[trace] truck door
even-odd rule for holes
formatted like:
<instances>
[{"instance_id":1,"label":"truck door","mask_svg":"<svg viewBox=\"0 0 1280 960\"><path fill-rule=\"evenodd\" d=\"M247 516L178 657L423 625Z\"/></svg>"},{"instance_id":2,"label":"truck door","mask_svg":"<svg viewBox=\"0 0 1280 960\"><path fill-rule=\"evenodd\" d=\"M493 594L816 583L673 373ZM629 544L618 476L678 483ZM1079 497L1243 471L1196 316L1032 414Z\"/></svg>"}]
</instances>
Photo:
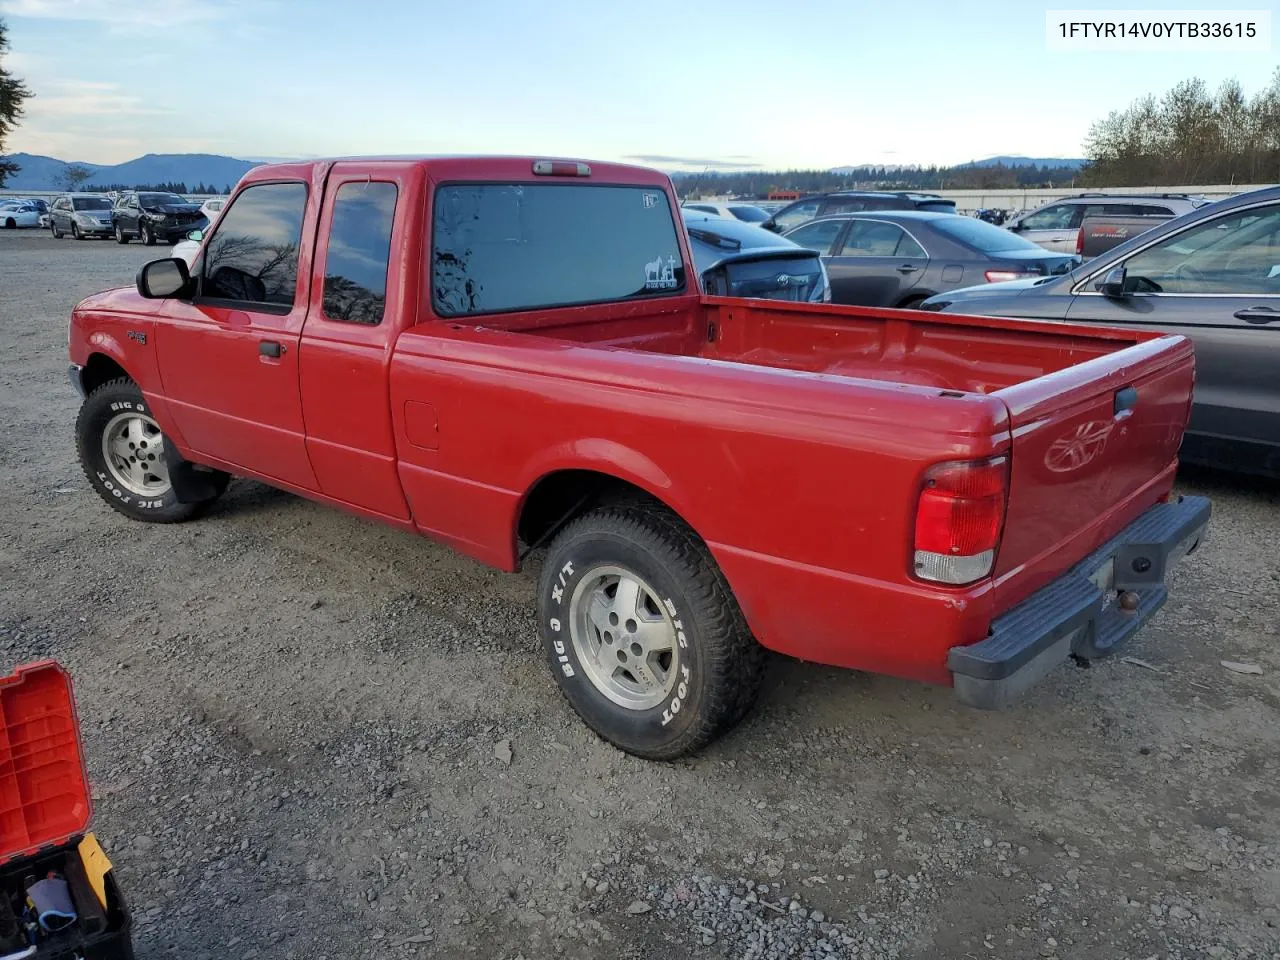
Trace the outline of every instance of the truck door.
<instances>
[{"instance_id":1,"label":"truck door","mask_svg":"<svg viewBox=\"0 0 1280 960\"><path fill-rule=\"evenodd\" d=\"M409 178L402 166L373 162L336 163L327 182L310 287L311 301L300 348L300 383L308 452L322 494L379 515L407 521L411 517L397 474L395 445L389 403L389 363L398 331L417 318L395 306L403 302L416 305L417 268L407 266L416 256L416 246L407 245L403 223L412 207ZM392 249L400 269L389 271ZM397 223L397 208L404 212ZM406 300L406 288L414 290Z\"/></svg>"},{"instance_id":2,"label":"truck door","mask_svg":"<svg viewBox=\"0 0 1280 960\"><path fill-rule=\"evenodd\" d=\"M181 435L197 455L304 490L316 490L316 482L305 447L298 377L298 344L308 303L306 270L300 278L299 263L310 263L311 241L303 222L314 224L319 201L314 188L308 205L308 184L299 179L257 183L242 189L220 219L192 269L200 283L192 301L164 300L155 329L157 357L166 398Z\"/></svg>"}]
</instances>

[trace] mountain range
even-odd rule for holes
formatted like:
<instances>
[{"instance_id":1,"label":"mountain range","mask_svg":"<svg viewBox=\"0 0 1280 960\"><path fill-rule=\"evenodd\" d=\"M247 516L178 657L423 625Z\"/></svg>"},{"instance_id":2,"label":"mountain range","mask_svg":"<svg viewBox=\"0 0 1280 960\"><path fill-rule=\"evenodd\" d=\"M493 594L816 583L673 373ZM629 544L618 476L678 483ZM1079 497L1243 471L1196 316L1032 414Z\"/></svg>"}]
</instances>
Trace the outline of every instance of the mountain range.
<instances>
[{"instance_id":1,"label":"mountain range","mask_svg":"<svg viewBox=\"0 0 1280 960\"><path fill-rule=\"evenodd\" d=\"M257 163L225 156L205 154L149 154L120 164L106 165L84 162L67 161L45 156L17 153L4 158L20 166L19 171L8 178L5 187L12 191L53 191L65 189L65 175L68 167L75 165L92 171L92 176L79 188L88 191L100 186L120 184L128 186L170 183L186 183L190 189L201 183L211 185L219 191L234 184Z\"/></svg>"},{"instance_id":2,"label":"mountain range","mask_svg":"<svg viewBox=\"0 0 1280 960\"><path fill-rule=\"evenodd\" d=\"M20 166L19 172L7 178L6 189L13 191L53 191L65 189L65 174L69 166L76 165L92 171L92 175L81 188L86 190L108 185L136 186L169 183L183 183L193 190L197 184L208 184L219 190L236 183L245 173L264 160L248 160L209 154L149 154L120 164L106 165L84 162L70 162L46 156L18 153L5 158ZM1038 158L1004 155L961 164L956 168L990 167L1002 164L1009 167L1023 166L1068 167L1077 169L1085 163L1084 159L1062 158ZM868 167L879 167L888 170L920 169L920 165L869 164L833 168L830 173L847 174Z\"/></svg>"}]
</instances>

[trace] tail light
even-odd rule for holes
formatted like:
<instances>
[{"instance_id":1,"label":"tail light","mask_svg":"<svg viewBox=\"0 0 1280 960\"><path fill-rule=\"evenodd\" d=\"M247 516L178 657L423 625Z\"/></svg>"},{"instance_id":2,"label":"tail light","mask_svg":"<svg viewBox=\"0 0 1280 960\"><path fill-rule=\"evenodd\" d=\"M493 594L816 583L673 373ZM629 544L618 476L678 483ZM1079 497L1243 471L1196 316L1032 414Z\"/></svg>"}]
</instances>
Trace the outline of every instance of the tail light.
<instances>
[{"instance_id":1,"label":"tail light","mask_svg":"<svg viewBox=\"0 0 1280 960\"><path fill-rule=\"evenodd\" d=\"M920 579L955 585L972 583L988 575L992 570L1005 516L1008 491L1009 458L1002 456L981 461L944 463L931 468L926 474L917 505L914 544L914 575Z\"/></svg>"},{"instance_id":2,"label":"tail light","mask_svg":"<svg viewBox=\"0 0 1280 960\"><path fill-rule=\"evenodd\" d=\"M987 283L994 283L1029 278L1039 276L1038 273L1020 271L1009 269L998 269L994 270L987 270L984 274Z\"/></svg>"},{"instance_id":3,"label":"tail light","mask_svg":"<svg viewBox=\"0 0 1280 960\"><path fill-rule=\"evenodd\" d=\"M574 161L537 160L532 163L532 171L535 175L552 176L588 177L592 174L589 165L585 163Z\"/></svg>"},{"instance_id":4,"label":"tail light","mask_svg":"<svg viewBox=\"0 0 1280 960\"><path fill-rule=\"evenodd\" d=\"M1084 241L1084 229L1082 226L1077 233L1075 254L1080 257L1083 255Z\"/></svg>"}]
</instances>

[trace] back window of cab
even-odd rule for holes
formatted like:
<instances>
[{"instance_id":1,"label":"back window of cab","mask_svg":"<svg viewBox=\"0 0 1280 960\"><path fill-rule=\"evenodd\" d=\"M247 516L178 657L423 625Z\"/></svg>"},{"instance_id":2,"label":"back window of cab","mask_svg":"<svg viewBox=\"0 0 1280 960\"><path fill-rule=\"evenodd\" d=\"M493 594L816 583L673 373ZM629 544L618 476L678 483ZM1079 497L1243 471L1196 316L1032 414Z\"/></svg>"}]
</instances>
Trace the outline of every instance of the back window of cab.
<instances>
[{"instance_id":1,"label":"back window of cab","mask_svg":"<svg viewBox=\"0 0 1280 960\"><path fill-rule=\"evenodd\" d=\"M434 198L431 274L432 302L437 315L451 317L620 301L682 293L687 283L673 215L666 192L652 187L573 184L489 184L441 185Z\"/></svg>"}]
</instances>

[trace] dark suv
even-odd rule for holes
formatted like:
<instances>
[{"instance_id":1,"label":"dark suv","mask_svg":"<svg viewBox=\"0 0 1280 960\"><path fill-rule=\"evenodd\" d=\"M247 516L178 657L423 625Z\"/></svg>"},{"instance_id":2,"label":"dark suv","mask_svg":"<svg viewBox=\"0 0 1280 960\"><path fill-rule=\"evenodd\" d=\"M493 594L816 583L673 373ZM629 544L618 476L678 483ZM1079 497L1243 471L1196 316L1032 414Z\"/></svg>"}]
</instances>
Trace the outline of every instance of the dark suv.
<instances>
[{"instance_id":1,"label":"dark suv","mask_svg":"<svg viewBox=\"0 0 1280 960\"><path fill-rule=\"evenodd\" d=\"M843 191L823 195L810 196L794 202L778 211L761 226L776 232L785 232L816 218L866 211L921 210L955 214L956 202L933 194L902 192Z\"/></svg>"},{"instance_id":2,"label":"dark suv","mask_svg":"<svg viewBox=\"0 0 1280 960\"><path fill-rule=\"evenodd\" d=\"M118 243L125 244L135 236L146 245L153 245L158 241L173 243L185 237L190 231L207 228L208 221L201 211L200 204L190 202L175 193L140 191L123 193L117 200L112 215L115 237Z\"/></svg>"}]
</instances>

